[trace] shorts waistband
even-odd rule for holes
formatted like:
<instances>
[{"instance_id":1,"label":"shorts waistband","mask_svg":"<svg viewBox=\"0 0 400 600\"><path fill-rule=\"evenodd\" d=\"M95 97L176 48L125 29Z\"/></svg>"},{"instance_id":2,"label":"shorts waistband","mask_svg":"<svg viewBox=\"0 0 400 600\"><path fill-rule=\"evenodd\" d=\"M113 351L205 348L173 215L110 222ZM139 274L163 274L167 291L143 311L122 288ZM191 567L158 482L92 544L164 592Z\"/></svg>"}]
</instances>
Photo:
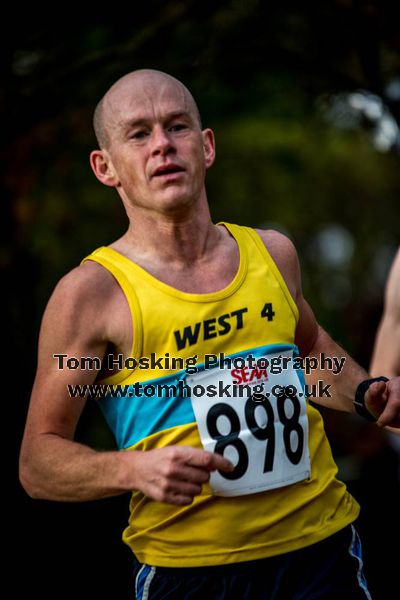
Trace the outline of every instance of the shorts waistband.
<instances>
[{"instance_id":1,"label":"shorts waistband","mask_svg":"<svg viewBox=\"0 0 400 600\"><path fill-rule=\"evenodd\" d=\"M244 574L254 572L262 568L275 568L275 565L279 565L291 560L296 554L306 552L312 548L312 551L317 550L320 545L324 544L336 544L339 538L343 536L351 538L351 524L322 540L309 546L287 553L254 560L237 562L219 565L191 567L167 567L155 566L157 573L173 576L186 577L206 576L209 577L221 577L240 572Z\"/></svg>"}]
</instances>

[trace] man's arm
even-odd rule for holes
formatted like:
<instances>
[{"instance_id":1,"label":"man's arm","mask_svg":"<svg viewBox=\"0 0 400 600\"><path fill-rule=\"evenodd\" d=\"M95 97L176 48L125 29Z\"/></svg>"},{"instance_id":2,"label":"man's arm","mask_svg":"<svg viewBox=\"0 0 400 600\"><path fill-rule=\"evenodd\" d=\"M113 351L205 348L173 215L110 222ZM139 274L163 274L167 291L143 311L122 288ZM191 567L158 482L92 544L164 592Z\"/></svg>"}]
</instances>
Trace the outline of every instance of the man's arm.
<instances>
[{"instance_id":1,"label":"man's arm","mask_svg":"<svg viewBox=\"0 0 400 600\"><path fill-rule=\"evenodd\" d=\"M375 342L370 370L372 377L383 375L387 377L394 377L400 375L400 249L399 249L393 262L386 285L385 296L384 311Z\"/></svg>"},{"instance_id":2,"label":"man's arm","mask_svg":"<svg viewBox=\"0 0 400 600\"><path fill-rule=\"evenodd\" d=\"M38 364L20 455L20 477L22 485L32 497L66 501L78 501L98 499L137 489L156 500L178 504L189 504L201 490L201 484L209 480L209 472L215 469L231 470L232 465L221 456L190 447L172 447L143 452L98 451L73 441L76 426L85 403L84 399L70 397L66 385L89 384L95 380L96 371L80 369L59 369L54 354L66 354L71 357L103 357L109 342L113 340L113 317L116 301L120 301L122 292L112 276L100 266L93 263L85 263L66 276L57 286L46 308L40 334Z\"/></svg>"},{"instance_id":3,"label":"man's arm","mask_svg":"<svg viewBox=\"0 0 400 600\"><path fill-rule=\"evenodd\" d=\"M258 231L282 275L299 310L299 320L297 325L295 341L302 357L308 356L320 358L321 352L330 357L345 358L344 366L340 373L336 375L330 370L316 370L307 378L307 382L311 384L320 378L326 385L330 385L330 397L313 398L314 401L327 407L350 412L355 412L353 401L358 384L369 378L369 374L355 362L318 324L311 308L303 297L301 285L300 267L296 251L290 240L278 232L272 231ZM389 425L400 427L400 377L387 382L377 382L371 385L365 395L366 406L371 413L378 417L378 425L384 426Z\"/></svg>"}]
</instances>

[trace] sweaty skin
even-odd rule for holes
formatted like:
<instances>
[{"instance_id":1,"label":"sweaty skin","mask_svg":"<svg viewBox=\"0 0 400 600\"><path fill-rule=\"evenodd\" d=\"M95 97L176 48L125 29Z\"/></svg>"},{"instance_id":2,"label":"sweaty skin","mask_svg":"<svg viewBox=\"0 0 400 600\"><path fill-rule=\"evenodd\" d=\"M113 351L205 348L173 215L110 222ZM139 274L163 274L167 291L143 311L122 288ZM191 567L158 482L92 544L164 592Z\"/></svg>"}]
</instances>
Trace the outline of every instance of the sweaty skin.
<instances>
[{"instance_id":1,"label":"sweaty skin","mask_svg":"<svg viewBox=\"0 0 400 600\"><path fill-rule=\"evenodd\" d=\"M210 129L201 129L197 108L192 97L182 84L170 76L156 71L142 70L128 74L111 87L103 99L98 114L103 132L100 148L91 153L90 162L95 175L103 184L116 189L124 205L129 221L128 230L110 246L132 260L161 281L184 292L199 293L215 292L228 286L239 268L239 253L236 243L224 227L214 225L210 217L204 180L207 169L212 166L215 156L214 134ZM59 370L52 355L61 353L76 356L129 355L133 337L131 316L125 297L113 276L99 264L87 261L67 274L57 285L46 308L40 332L38 364L20 456L20 478L25 489L32 497L69 501L93 500L132 490L139 490L155 500L180 505L190 504L214 469L230 471L232 464L220 455L189 447L170 447L143 452L100 452L74 441L75 429L85 403L84 399L70 399L66 384L89 384L95 380L96 370ZM295 339L302 355L318 356L322 352L328 355L348 358L340 376L324 373L325 383L332 383L332 398L320 398L322 404L353 413L353 397L358 383L369 376L318 325L311 309L302 295L299 264L294 246L285 236L273 231L259 231L260 235L282 274L298 307L300 316ZM400 425L400 378L387 383L375 383L366 394L367 407L379 417L379 425ZM98 377L104 377L108 371L102 371Z\"/></svg>"}]
</instances>

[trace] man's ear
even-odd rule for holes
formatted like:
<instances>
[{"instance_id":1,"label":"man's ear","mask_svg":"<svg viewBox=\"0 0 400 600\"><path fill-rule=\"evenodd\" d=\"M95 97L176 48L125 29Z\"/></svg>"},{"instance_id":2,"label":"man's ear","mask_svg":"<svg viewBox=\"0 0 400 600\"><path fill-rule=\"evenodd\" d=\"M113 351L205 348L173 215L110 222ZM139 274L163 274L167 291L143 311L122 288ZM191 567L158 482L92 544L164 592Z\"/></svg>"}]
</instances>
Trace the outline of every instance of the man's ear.
<instances>
[{"instance_id":1,"label":"man's ear","mask_svg":"<svg viewBox=\"0 0 400 600\"><path fill-rule=\"evenodd\" d=\"M106 150L96 150L91 152L90 157L90 164L95 175L99 181L105 185L112 187L116 187L119 183L119 180L115 172L110 158Z\"/></svg>"},{"instance_id":2,"label":"man's ear","mask_svg":"<svg viewBox=\"0 0 400 600\"><path fill-rule=\"evenodd\" d=\"M210 168L214 162L215 158L215 140L213 131L208 128L202 131L203 143L204 152L206 168Z\"/></svg>"}]
</instances>

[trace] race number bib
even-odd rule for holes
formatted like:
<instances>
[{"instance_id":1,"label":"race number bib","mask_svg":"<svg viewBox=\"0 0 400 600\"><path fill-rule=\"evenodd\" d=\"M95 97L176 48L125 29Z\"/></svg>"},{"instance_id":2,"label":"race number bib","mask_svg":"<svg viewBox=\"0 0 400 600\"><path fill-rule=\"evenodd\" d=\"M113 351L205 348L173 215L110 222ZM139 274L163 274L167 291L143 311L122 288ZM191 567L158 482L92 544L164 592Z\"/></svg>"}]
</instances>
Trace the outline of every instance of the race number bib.
<instances>
[{"instance_id":1,"label":"race number bib","mask_svg":"<svg viewBox=\"0 0 400 600\"><path fill-rule=\"evenodd\" d=\"M291 367L283 369L277 374L272 374L268 368L240 369L218 367L203 370L185 379L192 391L191 400L204 450L221 454L235 465L235 469L228 473L217 471L211 472L210 483L213 493L224 496L238 496L281 487L306 479L310 474L310 465L308 445L308 421L306 413L306 403L303 386L296 371ZM266 364L274 357L289 358L289 365L293 359L293 350L287 350L278 353L261 355L258 359L267 359Z\"/></svg>"}]
</instances>

